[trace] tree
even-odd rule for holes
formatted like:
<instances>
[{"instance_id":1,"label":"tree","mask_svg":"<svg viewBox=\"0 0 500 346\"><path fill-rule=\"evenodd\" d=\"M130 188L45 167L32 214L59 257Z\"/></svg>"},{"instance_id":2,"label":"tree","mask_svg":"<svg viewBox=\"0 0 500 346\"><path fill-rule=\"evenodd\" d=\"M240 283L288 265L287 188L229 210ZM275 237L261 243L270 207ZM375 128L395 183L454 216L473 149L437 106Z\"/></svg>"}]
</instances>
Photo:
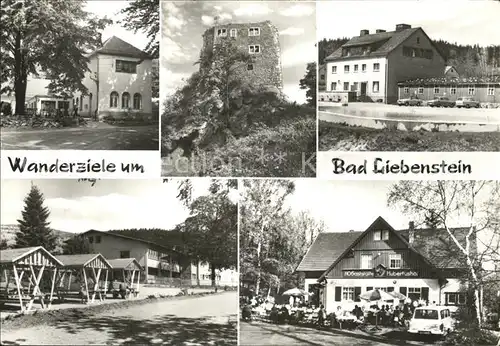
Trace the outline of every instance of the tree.
<instances>
[{"instance_id":1,"label":"tree","mask_svg":"<svg viewBox=\"0 0 500 346\"><path fill-rule=\"evenodd\" d=\"M53 251L57 244L57 239L49 225L48 219L50 214L48 208L44 206L44 196L36 185L32 185L31 189L24 201L25 205L22 214L22 219L18 220L19 228L15 240L15 247L18 248L38 246L42 246L49 251Z\"/></svg>"},{"instance_id":2,"label":"tree","mask_svg":"<svg viewBox=\"0 0 500 346\"><path fill-rule=\"evenodd\" d=\"M498 265L500 261L499 251L500 225L500 181L424 181L420 182L402 181L392 186L388 196L388 205L401 209L406 214L410 215L423 223L428 223L430 214L430 220L444 228L449 239L454 245L454 252L449 255L461 258L467 266L469 286L474 296L474 308L478 325L480 325L482 316L482 308L480 292L488 279L483 273L485 265L490 264ZM454 232L452 225L466 223L468 230L466 236L461 238ZM478 243L477 250L475 244Z\"/></svg>"},{"instance_id":3,"label":"tree","mask_svg":"<svg viewBox=\"0 0 500 346\"><path fill-rule=\"evenodd\" d=\"M154 98L158 98L159 96L159 63L158 59L154 59L152 63L152 97Z\"/></svg>"},{"instance_id":4,"label":"tree","mask_svg":"<svg viewBox=\"0 0 500 346\"><path fill-rule=\"evenodd\" d=\"M84 237L80 235L76 235L64 241L62 248L63 254L67 255L76 254L86 254L90 253L90 244L88 240Z\"/></svg>"},{"instance_id":5,"label":"tree","mask_svg":"<svg viewBox=\"0 0 500 346\"><path fill-rule=\"evenodd\" d=\"M199 90L202 98L207 100L206 110L210 112L214 107L219 115L216 120L220 122L220 127L229 127L230 107L230 95L232 91L238 87L242 86L243 82L239 77L240 69L253 61L253 57L247 52L242 50L231 41L225 40L214 45L213 50L207 52L203 52L200 58L196 63L200 65L200 73Z\"/></svg>"},{"instance_id":6,"label":"tree","mask_svg":"<svg viewBox=\"0 0 500 346\"><path fill-rule=\"evenodd\" d=\"M0 242L0 250L8 249L8 245L6 239L1 239Z\"/></svg>"},{"instance_id":7,"label":"tree","mask_svg":"<svg viewBox=\"0 0 500 346\"><path fill-rule=\"evenodd\" d=\"M81 0L66 1L50 0L2 0L0 15L2 23L2 32L0 38L1 81L7 81L0 92L5 93L15 92L16 102L15 114L24 114L27 85L29 75L38 76L42 73L50 81L49 91L63 97L69 97L73 91L80 91L87 94L87 89L82 83L85 73L89 71L87 53L102 44L99 31L112 21L108 19L98 19L83 10L85 2Z\"/></svg>"},{"instance_id":8,"label":"tree","mask_svg":"<svg viewBox=\"0 0 500 346\"><path fill-rule=\"evenodd\" d=\"M241 269L241 276L251 272L255 280L256 293L259 294L262 276L262 267L268 247L274 236L274 231L281 230L281 228L277 228L272 225L273 220L278 220L287 212L284 208L284 203L287 196L293 193L295 187L293 182L285 180L245 180L242 194L240 226L240 264L247 266Z\"/></svg>"},{"instance_id":9,"label":"tree","mask_svg":"<svg viewBox=\"0 0 500 346\"><path fill-rule=\"evenodd\" d=\"M316 92L317 88L316 83L316 77L317 73L316 68L316 62L307 63L307 67L305 76L301 79L299 83L301 89L306 89L307 104L313 107L316 107Z\"/></svg>"},{"instance_id":10,"label":"tree","mask_svg":"<svg viewBox=\"0 0 500 346\"><path fill-rule=\"evenodd\" d=\"M141 31L147 35L148 41L145 51L149 53L153 58L158 59L159 57L159 43L158 36L160 25L160 21L159 10L160 12L159 0L136 0L129 2L127 7L120 12L125 15L125 18L120 22L124 28L132 30L135 32Z\"/></svg>"},{"instance_id":11,"label":"tree","mask_svg":"<svg viewBox=\"0 0 500 346\"><path fill-rule=\"evenodd\" d=\"M218 180L213 180L209 189L209 194L199 197L189 202L190 215L179 228L188 235L187 240L190 244L187 248L188 255L201 261L210 263L211 271L212 285L215 286L216 270L235 268L238 262L237 255L237 241L238 225L237 204L232 201L229 194L236 189L237 180L228 180L226 183ZM191 192L186 194L180 194L179 198L184 201L190 201ZM191 191L193 185L188 186L179 187L181 191L186 188Z\"/></svg>"}]
</instances>

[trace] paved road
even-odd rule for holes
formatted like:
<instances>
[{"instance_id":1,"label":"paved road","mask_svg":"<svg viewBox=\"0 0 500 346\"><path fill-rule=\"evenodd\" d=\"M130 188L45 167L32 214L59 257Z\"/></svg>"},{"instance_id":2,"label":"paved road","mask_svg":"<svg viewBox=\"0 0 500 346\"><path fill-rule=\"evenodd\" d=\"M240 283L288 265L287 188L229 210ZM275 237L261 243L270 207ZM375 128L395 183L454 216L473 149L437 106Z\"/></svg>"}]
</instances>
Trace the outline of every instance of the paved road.
<instances>
[{"instance_id":1,"label":"paved road","mask_svg":"<svg viewBox=\"0 0 500 346\"><path fill-rule=\"evenodd\" d=\"M240 322L240 345L279 346L284 345L325 346L329 345L334 346L342 346L346 345L353 346L376 346L399 345L432 345L432 341L409 341L401 340L401 336L397 337L389 337L383 338L373 337L369 335L356 334L352 332L347 332L336 330L320 330L309 328L296 326L271 324L254 321L250 323L244 322Z\"/></svg>"},{"instance_id":2,"label":"paved road","mask_svg":"<svg viewBox=\"0 0 500 346\"><path fill-rule=\"evenodd\" d=\"M236 345L237 333L235 325L228 324L230 316L235 320L238 307L238 301L237 292L227 292L221 294L178 300L150 303L91 315L87 315L80 308L79 313L62 321L10 331L6 331L2 328L2 345L25 345L29 344L46 345L145 345L153 344L164 345Z\"/></svg>"},{"instance_id":3,"label":"paved road","mask_svg":"<svg viewBox=\"0 0 500 346\"><path fill-rule=\"evenodd\" d=\"M88 150L159 150L159 129L158 125L149 125L147 126L133 126L129 127L119 126L109 126L101 128L75 128L13 131L9 130L2 130L1 135L1 149L6 150L38 150L42 149L55 150L67 149Z\"/></svg>"}]
</instances>

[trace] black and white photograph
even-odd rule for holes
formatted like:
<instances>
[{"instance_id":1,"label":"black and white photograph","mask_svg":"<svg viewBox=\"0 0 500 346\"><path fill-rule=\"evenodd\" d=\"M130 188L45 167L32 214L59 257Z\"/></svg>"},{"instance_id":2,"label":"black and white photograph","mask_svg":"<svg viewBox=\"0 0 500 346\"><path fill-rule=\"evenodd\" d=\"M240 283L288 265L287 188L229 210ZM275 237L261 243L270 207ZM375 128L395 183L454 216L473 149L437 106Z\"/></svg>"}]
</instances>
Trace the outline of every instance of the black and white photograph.
<instances>
[{"instance_id":1,"label":"black and white photograph","mask_svg":"<svg viewBox=\"0 0 500 346\"><path fill-rule=\"evenodd\" d=\"M1 345L88 345L92 344L121 345L237 345L238 286L237 257L237 216L238 191L237 180L208 179L102 180L94 179L2 180L1 185L0 293Z\"/></svg>"},{"instance_id":2,"label":"black and white photograph","mask_svg":"<svg viewBox=\"0 0 500 346\"><path fill-rule=\"evenodd\" d=\"M500 150L500 33L497 22L500 15L500 2L496 1L405 1L403 7L387 1L323 1L317 3L318 80L319 151L344 151L491 152Z\"/></svg>"},{"instance_id":3,"label":"black and white photograph","mask_svg":"<svg viewBox=\"0 0 500 346\"><path fill-rule=\"evenodd\" d=\"M241 2L192 1L188 2L161 2L162 30L160 72L162 176L292 177L314 177L316 166L316 63L317 58L316 35L316 3L304 1L296 2L281 1Z\"/></svg>"},{"instance_id":4,"label":"black and white photograph","mask_svg":"<svg viewBox=\"0 0 500 346\"><path fill-rule=\"evenodd\" d=\"M500 303L500 181L341 181L260 179L243 181L240 185L240 345L498 345L500 334L498 315Z\"/></svg>"},{"instance_id":5,"label":"black and white photograph","mask_svg":"<svg viewBox=\"0 0 500 346\"><path fill-rule=\"evenodd\" d=\"M1 53L1 106L0 125L2 134L1 148L5 150L150 150L159 151L159 0L114 1L2 0L1 11L2 26Z\"/></svg>"}]
</instances>

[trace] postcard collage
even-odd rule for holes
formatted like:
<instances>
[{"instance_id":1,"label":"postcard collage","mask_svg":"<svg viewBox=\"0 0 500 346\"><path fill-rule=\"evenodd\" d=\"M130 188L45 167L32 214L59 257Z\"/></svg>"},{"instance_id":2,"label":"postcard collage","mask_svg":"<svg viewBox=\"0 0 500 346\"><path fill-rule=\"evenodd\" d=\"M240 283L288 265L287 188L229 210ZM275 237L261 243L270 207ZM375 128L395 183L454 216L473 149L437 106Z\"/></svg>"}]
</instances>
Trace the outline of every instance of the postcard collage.
<instances>
[{"instance_id":1,"label":"postcard collage","mask_svg":"<svg viewBox=\"0 0 500 346\"><path fill-rule=\"evenodd\" d=\"M1 146L0 345L427 345L500 346L500 25L500 0L320 0L316 1L18 0L1 0L1 83L0 124Z\"/></svg>"}]
</instances>

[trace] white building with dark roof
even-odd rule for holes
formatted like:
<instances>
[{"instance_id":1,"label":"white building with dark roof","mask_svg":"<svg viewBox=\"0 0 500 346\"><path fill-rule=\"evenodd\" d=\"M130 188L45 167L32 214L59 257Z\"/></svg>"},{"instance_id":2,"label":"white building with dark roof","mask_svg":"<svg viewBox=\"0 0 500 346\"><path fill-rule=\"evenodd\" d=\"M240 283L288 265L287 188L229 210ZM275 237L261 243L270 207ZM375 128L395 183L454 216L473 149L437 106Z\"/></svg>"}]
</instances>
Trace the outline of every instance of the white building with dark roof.
<instances>
[{"instance_id":1,"label":"white building with dark roof","mask_svg":"<svg viewBox=\"0 0 500 346\"><path fill-rule=\"evenodd\" d=\"M394 31L386 31L378 28L375 33L371 33L367 30L361 30L360 35L352 38L325 59L326 69L326 92L336 94L343 99L348 93L350 97L362 101L394 103L398 100L398 82L414 78L442 76L445 68L445 60L422 28L418 27L414 28L406 24L398 24Z\"/></svg>"},{"instance_id":2,"label":"white building with dark roof","mask_svg":"<svg viewBox=\"0 0 500 346\"><path fill-rule=\"evenodd\" d=\"M81 116L101 119L106 117L119 118L145 118L152 117L152 56L117 37L113 36L104 42L102 46L89 54L89 70L85 75L83 83L88 89L88 94L74 93L73 105Z\"/></svg>"},{"instance_id":3,"label":"white building with dark roof","mask_svg":"<svg viewBox=\"0 0 500 346\"><path fill-rule=\"evenodd\" d=\"M443 229L415 229L412 222L407 230L395 230L382 217L378 217L364 232L320 233L296 269L305 279L305 290L313 293L317 304L323 303L327 311L335 311L338 306L348 306L360 302L360 294L378 288L387 292L398 292L412 300L422 300L441 305L459 306L465 304L467 298L462 281L467 271L467 266L459 251ZM459 241L463 240L469 228L457 228L453 230ZM476 251L476 242L471 245L472 251Z\"/></svg>"}]
</instances>

